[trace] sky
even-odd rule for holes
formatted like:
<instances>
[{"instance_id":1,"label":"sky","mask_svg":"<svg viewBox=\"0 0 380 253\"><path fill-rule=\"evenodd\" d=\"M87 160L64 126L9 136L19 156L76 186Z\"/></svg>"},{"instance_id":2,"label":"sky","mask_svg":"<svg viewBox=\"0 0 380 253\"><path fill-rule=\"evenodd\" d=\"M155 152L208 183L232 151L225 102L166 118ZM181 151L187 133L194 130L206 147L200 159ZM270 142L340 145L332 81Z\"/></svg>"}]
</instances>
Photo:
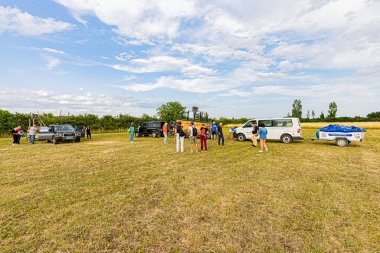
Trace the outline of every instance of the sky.
<instances>
[{"instance_id":1,"label":"sky","mask_svg":"<svg viewBox=\"0 0 380 253\"><path fill-rule=\"evenodd\" d=\"M13 112L34 113L50 112L54 114L129 114L137 116L144 114L154 115L160 105L170 101L178 101L189 109L194 106L214 117L278 117L287 115L291 111L293 99L301 99L304 117L308 110L314 110L317 117L322 112L327 113L329 103L335 101L338 106L337 116L364 116L371 112L380 110L380 0L232 0L123 0L0 0L0 108Z\"/></svg>"}]
</instances>

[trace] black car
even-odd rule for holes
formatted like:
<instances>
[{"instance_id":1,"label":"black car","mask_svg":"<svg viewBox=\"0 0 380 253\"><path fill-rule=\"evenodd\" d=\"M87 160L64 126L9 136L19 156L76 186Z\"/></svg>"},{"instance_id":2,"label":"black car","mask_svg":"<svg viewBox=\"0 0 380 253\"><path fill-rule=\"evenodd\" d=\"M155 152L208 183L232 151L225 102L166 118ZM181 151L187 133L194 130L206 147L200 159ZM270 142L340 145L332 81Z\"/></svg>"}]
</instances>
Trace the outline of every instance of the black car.
<instances>
[{"instance_id":1,"label":"black car","mask_svg":"<svg viewBox=\"0 0 380 253\"><path fill-rule=\"evenodd\" d=\"M51 125L48 127L41 127L39 133L38 131L37 136L36 136L38 140L46 140L47 142L51 142L55 144L62 142L71 141L80 142L81 137L81 133L78 131L72 126L68 124L64 124L62 125Z\"/></svg>"},{"instance_id":2,"label":"black car","mask_svg":"<svg viewBox=\"0 0 380 253\"><path fill-rule=\"evenodd\" d=\"M145 122L140 126L136 129L136 137L149 136L155 137L159 137L163 136L162 128L165 123L164 121L148 121L150 122Z\"/></svg>"}]
</instances>

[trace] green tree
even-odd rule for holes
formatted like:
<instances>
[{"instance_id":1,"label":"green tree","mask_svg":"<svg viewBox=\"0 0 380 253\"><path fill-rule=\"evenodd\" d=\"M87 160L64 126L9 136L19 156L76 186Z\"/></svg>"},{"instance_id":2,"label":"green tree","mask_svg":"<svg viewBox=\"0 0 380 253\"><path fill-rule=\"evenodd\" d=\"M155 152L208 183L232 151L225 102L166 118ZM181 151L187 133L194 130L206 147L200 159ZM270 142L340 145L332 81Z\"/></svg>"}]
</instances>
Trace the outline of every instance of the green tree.
<instances>
[{"instance_id":1,"label":"green tree","mask_svg":"<svg viewBox=\"0 0 380 253\"><path fill-rule=\"evenodd\" d=\"M315 113L313 109L311 113L313 120L315 117Z\"/></svg>"},{"instance_id":2,"label":"green tree","mask_svg":"<svg viewBox=\"0 0 380 253\"><path fill-rule=\"evenodd\" d=\"M178 119L182 118L185 112L186 108L187 107L182 106L179 102L169 102L167 103L162 105L156 110L157 112L157 116L161 119L168 122L177 120Z\"/></svg>"},{"instance_id":3,"label":"green tree","mask_svg":"<svg viewBox=\"0 0 380 253\"><path fill-rule=\"evenodd\" d=\"M308 110L307 113L306 118L309 119L310 119L310 110Z\"/></svg>"},{"instance_id":4,"label":"green tree","mask_svg":"<svg viewBox=\"0 0 380 253\"><path fill-rule=\"evenodd\" d=\"M294 100L292 107L292 117L295 117L302 118L302 103L300 99L295 99L297 100Z\"/></svg>"},{"instance_id":5,"label":"green tree","mask_svg":"<svg viewBox=\"0 0 380 253\"><path fill-rule=\"evenodd\" d=\"M328 116L330 118L335 118L337 113L337 104L335 102L331 102L329 105Z\"/></svg>"},{"instance_id":6,"label":"green tree","mask_svg":"<svg viewBox=\"0 0 380 253\"><path fill-rule=\"evenodd\" d=\"M320 118L320 119L324 120L322 119L325 119L325 115L324 115L323 111L321 111Z\"/></svg>"},{"instance_id":7,"label":"green tree","mask_svg":"<svg viewBox=\"0 0 380 253\"><path fill-rule=\"evenodd\" d=\"M373 112L368 114L367 117L370 118L380 118L380 111L376 112Z\"/></svg>"}]
</instances>

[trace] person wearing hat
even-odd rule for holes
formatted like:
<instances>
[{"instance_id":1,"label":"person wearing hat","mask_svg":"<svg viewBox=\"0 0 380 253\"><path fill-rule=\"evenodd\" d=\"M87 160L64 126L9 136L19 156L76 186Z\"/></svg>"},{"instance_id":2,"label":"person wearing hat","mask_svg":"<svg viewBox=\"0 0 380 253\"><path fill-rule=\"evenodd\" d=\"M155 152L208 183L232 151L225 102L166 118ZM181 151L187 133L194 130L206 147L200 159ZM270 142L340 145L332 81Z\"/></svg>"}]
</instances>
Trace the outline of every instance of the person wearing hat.
<instances>
[{"instance_id":1,"label":"person wearing hat","mask_svg":"<svg viewBox=\"0 0 380 253\"><path fill-rule=\"evenodd\" d=\"M211 138L211 139L215 140L216 139L216 135L217 127L214 121L212 124L211 131L211 135L212 133Z\"/></svg>"},{"instance_id":2,"label":"person wearing hat","mask_svg":"<svg viewBox=\"0 0 380 253\"><path fill-rule=\"evenodd\" d=\"M130 127L128 131L129 131L130 135L130 142L133 143L134 143L134 136L135 132L134 123L132 122Z\"/></svg>"}]
</instances>

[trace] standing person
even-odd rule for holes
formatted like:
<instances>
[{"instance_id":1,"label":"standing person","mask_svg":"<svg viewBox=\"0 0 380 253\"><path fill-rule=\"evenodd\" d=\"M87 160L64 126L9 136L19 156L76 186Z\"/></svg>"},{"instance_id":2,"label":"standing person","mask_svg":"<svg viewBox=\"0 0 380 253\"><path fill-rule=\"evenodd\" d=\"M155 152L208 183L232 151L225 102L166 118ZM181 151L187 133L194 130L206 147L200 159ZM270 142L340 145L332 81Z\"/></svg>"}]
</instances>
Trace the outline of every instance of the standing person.
<instances>
[{"instance_id":1,"label":"standing person","mask_svg":"<svg viewBox=\"0 0 380 253\"><path fill-rule=\"evenodd\" d=\"M33 125L29 130L29 142L32 144L34 144L35 138L37 131L36 125Z\"/></svg>"},{"instance_id":2,"label":"standing person","mask_svg":"<svg viewBox=\"0 0 380 253\"><path fill-rule=\"evenodd\" d=\"M81 138L84 138L85 136L86 128L84 125L81 131Z\"/></svg>"},{"instance_id":3,"label":"standing person","mask_svg":"<svg viewBox=\"0 0 380 253\"><path fill-rule=\"evenodd\" d=\"M200 138L201 146L201 150L205 150L206 151L208 150L207 145L207 132L208 132L207 128L205 128L201 127L200 130Z\"/></svg>"},{"instance_id":4,"label":"standing person","mask_svg":"<svg viewBox=\"0 0 380 253\"><path fill-rule=\"evenodd\" d=\"M263 152L264 147L267 152L268 150L268 149L266 145L267 133L267 129L266 129L264 124L260 124L262 125L259 125L259 131L260 147L260 151L258 152Z\"/></svg>"},{"instance_id":5,"label":"standing person","mask_svg":"<svg viewBox=\"0 0 380 253\"><path fill-rule=\"evenodd\" d=\"M17 127L16 127L10 131L11 134L13 138L13 142L12 146L18 145L19 143L19 130L18 132L19 128Z\"/></svg>"},{"instance_id":6,"label":"standing person","mask_svg":"<svg viewBox=\"0 0 380 253\"><path fill-rule=\"evenodd\" d=\"M257 142L258 136L259 126L258 128L257 123L255 120L253 123L252 138L252 146L257 147Z\"/></svg>"},{"instance_id":7,"label":"standing person","mask_svg":"<svg viewBox=\"0 0 380 253\"><path fill-rule=\"evenodd\" d=\"M87 139L91 139L91 129L89 125L88 125L86 129Z\"/></svg>"},{"instance_id":8,"label":"standing person","mask_svg":"<svg viewBox=\"0 0 380 253\"><path fill-rule=\"evenodd\" d=\"M188 130L189 130L190 147L190 150L191 154L194 150L194 147L197 152L197 138L198 132L196 126L195 128L194 122L191 122L191 123Z\"/></svg>"},{"instance_id":9,"label":"standing person","mask_svg":"<svg viewBox=\"0 0 380 253\"><path fill-rule=\"evenodd\" d=\"M184 142L185 134L181 125L181 122L178 122L175 128L176 146L176 152L184 152Z\"/></svg>"},{"instance_id":10,"label":"standing person","mask_svg":"<svg viewBox=\"0 0 380 253\"><path fill-rule=\"evenodd\" d=\"M217 127L214 121L212 124L211 132L212 136L211 134L211 139L215 140L216 139L216 135Z\"/></svg>"},{"instance_id":11,"label":"standing person","mask_svg":"<svg viewBox=\"0 0 380 253\"><path fill-rule=\"evenodd\" d=\"M17 129L18 135L17 144L20 144L20 141L23 136L24 138L24 133L21 127L22 126L18 126L18 131Z\"/></svg>"},{"instance_id":12,"label":"standing person","mask_svg":"<svg viewBox=\"0 0 380 253\"><path fill-rule=\"evenodd\" d=\"M162 130L164 137L164 143L167 144L168 142L168 137L167 139L168 135L168 123L165 122L162 128Z\"/></svg>"},{"instance_id":13,"label":"standing person","mask_svg":"<svg viewBox=\"0 0 380 253\"><path fill-rule=\"evenodd\" d=\"M218 134L218 145L223 145L224 147L224 141L223 130L222 128L223 124L221 123L219 123L219 125L216 130Z\"/></svg>"},{"instance_id":14,"label":"standing person","mask_svg":"<svg viewBox=\"0 0 380 253\"><path fill-rule=\"evenodd\" d=\"M134 123L132 122L130 127L128 131L129 131L130 135L130 142L133 143L134 143L134 138L135 132Z\"/></svg>"}]
</instances>

